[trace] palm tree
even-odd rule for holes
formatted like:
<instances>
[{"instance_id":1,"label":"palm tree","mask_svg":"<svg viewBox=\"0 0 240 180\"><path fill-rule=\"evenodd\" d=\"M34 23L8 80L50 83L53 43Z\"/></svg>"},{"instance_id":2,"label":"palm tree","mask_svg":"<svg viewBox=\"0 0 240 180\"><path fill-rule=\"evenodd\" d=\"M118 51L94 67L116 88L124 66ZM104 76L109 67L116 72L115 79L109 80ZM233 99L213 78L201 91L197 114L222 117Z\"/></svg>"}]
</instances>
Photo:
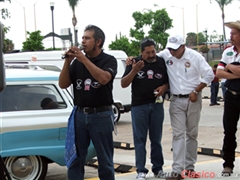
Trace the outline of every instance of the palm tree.
<instances>
[{"instance_id":1,"label":"palm tree","mask_svg":"<svg viewBox=\"0 0 240 180\"><path fill-rule=\"evenodd\" d=\"M221 10L222 14L222 21L223 31L224 41L226 41L225 27L224 24L225 21L224 20L225 18L224 7L231 3L232 3L233 0L215 0L219 6ZM209 1L211 2L212 0Z\"/></svg>"},{"instance_id":2,"label":"palm tree","mask_svg":"<svg viewBox=\"0 0 240 180\"><path fill-rule=\"evenodd\" d=\"M80 0L68 0L70 6L72 10L73 14L72 22L74 31L75 43L76 47L78 45L77 34L75 28L75 27L77 23L77 19L75 15L75 8L77 5L79 1Z\"/></svg>"}]
</instances>

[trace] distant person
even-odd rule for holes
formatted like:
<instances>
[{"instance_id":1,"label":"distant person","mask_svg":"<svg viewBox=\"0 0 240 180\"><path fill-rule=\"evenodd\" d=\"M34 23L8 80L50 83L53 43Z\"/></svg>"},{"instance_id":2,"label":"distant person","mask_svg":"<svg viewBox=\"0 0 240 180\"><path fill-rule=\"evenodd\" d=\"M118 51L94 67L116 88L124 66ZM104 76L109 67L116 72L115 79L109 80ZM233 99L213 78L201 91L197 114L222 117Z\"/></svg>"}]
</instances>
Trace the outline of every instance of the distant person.
<instances>
[{"instance_id":1,"label":"distant person","mask_svg":"<svg viewBox=\"0 0 240 180\"><path fill-rule=\"evenodd\" d=\"M163 98L162 97L168 88L168 78L166 66L164 60L156 55L156 44L153 39L146 38L141 41L140 48L142 54L138 57L133 59L132 64L127 66L124 74L122 78L121 83L122 87L125 88L131 84L132 94L132 104L131 111L132 121L133 135L135 150L135 161L137 169L137 175L136 179L141 180L145 179L148 169L145 167L146 163L146 142L148 134L150 139L151 149L151 155L152 171L156 177L164 177L163 167L164 161L162 150L161 142L162 136L162 130L164 118Z\"/></svg>"},{"instance_id":2,"label":"distant person","mask_svg":"<svg viewBox=\"0 0 240 180\"><path fill-rule=\"evenodd\" d=\"M98 175L100 180L115 180L115 176L113 159L114 151L113 140L114 120L114 116L112 108L113 100L113 82L117 72L117 62L116 58L106 53L102 50L105 40L105 34L100 28L94 25L88 25L85 29L82 38L82 44L84 53L77 47L72 47L66 52L66 56L63 67L59 77L59 86L62 88L67 88L71 85L73 86L74 102L74 115L75 133L71 136L75 137L76 150L77 157L68 163L68 180L84 180L84 169L89 145L91 140L96 151L98 162ZM70 149L69 155L73 154ZM73 140L70 138L69 142Z\"/></svg>"},{"instance_id":3,"label":"distant person","mask_svg":"<svg viewBox=\"0 0 240 180\"><path fill-rule=\"evenodd\" d=\"M172 129L173 139L172 138L173 156L172 173L165 179L170 180L177 180L184 179L182 175L196 178L200 177L195 172L195 164L197 160L197 153L198 143L197 139L198 133L198 128L202 106L202 89L209 85L214 77L212 69L201 54L185 46L182 36L178 35L172 35L168 37L166 48L157 55L164 59L166 63L169 80L170 91L172 95L169 108L169 111Z\"/></svg>"},{"instance_id":4,"label":"distant person","mask_svg":"<svg viewBox=\"0 0 240 180\"><path fill-rule=\"evenodd\" d=\"M57 109L59 107L58 103L53 101L51 98L47 97L48 98L45 98L42 100L40 105L42 109Z\"/></svg>"},{"instance_id":5,"label":"distant person","mask_svg":"<svg viewBox=\"0 0 240 180\"><path fill-rule=\"evenodd\" d=\"M226 89L225 85L226 79L225 78L221 78L221 82L222 96L223 100L225 95Z\"/></svg>"},{"instance_id":6,"label":"distant person","mask_svg":"<svg viewBox=\"0 0 240 180\"><path fill-rule=\"evenodd\" d=\"M227 89L224 95L224 104L223 121L224 135L222 151L223 153L223 161L224 159L222 174L224 176L229 176L233 173L235 157L235 150L237 146L236 137L236 133L238 128L238 124L240 113L240 55L240 20L223 24L231 29L230 34L230 38L232 46L225 49L222 55L222 59L219 62L216 75L220 78L226 78L225 86Z\"/></svg>"},{"instance_id":7,"label":"distant person","mask_svg":"<svg viewBox=\"0 0 240 180\"><path fill-rule=\"evenodd\" d=\"M214 64L213 69L212 67L215 76L212 82L211 83L210 90L211 94L210 99L210 106L219 105L221 104L217 102L218 95L219 89L219 79L216 75L216 71L218 64Z\"/></svg>"}]
</instances>

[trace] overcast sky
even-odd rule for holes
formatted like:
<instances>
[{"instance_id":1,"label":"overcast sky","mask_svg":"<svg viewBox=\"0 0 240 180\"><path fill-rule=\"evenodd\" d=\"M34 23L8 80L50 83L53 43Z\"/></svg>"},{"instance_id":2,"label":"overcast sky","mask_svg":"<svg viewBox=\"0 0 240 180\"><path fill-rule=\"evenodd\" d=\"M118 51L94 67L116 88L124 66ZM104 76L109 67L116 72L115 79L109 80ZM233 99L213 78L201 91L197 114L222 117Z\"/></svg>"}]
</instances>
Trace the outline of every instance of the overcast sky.
<instances>
[{"instance_id":1,"label":"overcast sky","mask_svg":"<svg viewBox=\"0 0 240 180\"><path fill-rule=\"evenodd\" d=\"M216 30L218 34L222 34L222 27L221 12L217 3L213 0L211 5L210 0L80 0L76 10L76 16L78 20L77 26L78 28L79 42L81 42L81 36L86 25L91 24L97 25L105 32L106 40L104 48L108 50L108 45L115 40L116 34L120 33L129 37L129 29L134 26L134 21L131 14L136 11L142 11L145 9L151 9L155 11L154 4L157 4L160 9L165 8L173 22L173 28L167 32L170 33L178 33L182 35L191 32L197 32L197 21L198 23L198 31L201 32L207 28L209 35L214 30ZM26 24L26 30L30 32L35 31L35 22L36 24L36 30L40 30L44 36L45 35L52 31L52 16L50 8L50 2L55 2L54 13L54 27L55 33L60 34L62 28L72 28L72 11L68 4L68 0L12 0L12 3L0 3L0 6L8 8L11 13L11 18L6 20L0 19L5 26L10 26L12 30L5 36L13 41L15 45L15 49L22 49L22 42L25 41L25 22ZM225 21L235 21L240 18L240 1L236 0L233 3L225 7ZM52 47L52 38L44 39L45 48ZM58 39L56 39L56 47L61 47L63 43ZM228 39L230 30L226 27L226 34ZM35 8L36 18L34 18L34 6ZM24 18L24 10L25 8L26 20ZM196 16L196 10L198 10L198 16Z\"/></svg>"}]
</instances>

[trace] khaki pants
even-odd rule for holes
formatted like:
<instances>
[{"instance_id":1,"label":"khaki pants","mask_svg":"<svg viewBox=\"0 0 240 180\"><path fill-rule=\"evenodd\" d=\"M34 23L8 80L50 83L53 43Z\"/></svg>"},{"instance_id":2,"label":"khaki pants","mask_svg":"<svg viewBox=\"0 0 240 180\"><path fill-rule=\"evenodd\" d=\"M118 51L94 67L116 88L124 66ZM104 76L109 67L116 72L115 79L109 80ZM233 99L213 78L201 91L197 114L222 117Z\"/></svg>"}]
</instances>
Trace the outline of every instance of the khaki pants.
<instances>
[{"instance_id":1,"label":"khaki pants","mask_svg":"<svg viewBox=\"0 0 240 180\"><path fill-rule=\"evenodd\" d=\"M173 135L172 143L173 151L173 158L172 171L180 174L184 169L194 169L194 165L197 159L197 152L198 144L197 140L198 132L198 126L200 118L200 114L202 106L202 96L199 92L197 102L193 103L188 100L188 98L181 98L173 96L171 100L169 110Z\"/></svg>"}]
</instances>

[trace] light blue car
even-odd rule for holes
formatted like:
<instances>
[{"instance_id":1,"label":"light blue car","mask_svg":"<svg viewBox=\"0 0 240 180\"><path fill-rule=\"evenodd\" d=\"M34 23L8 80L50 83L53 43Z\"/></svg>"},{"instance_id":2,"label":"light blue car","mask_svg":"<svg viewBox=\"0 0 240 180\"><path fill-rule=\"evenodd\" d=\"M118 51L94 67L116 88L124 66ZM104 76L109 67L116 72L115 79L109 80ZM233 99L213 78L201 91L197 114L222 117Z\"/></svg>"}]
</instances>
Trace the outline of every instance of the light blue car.
<instances>
[{"instance_id":1,"label":"light blue car","mask_svg":"<svg viewBox=\"0 0 240 180\"><path fill-rule=\"evenodd\" d=\"M36 180L44 180L46 175L49 163L56 163L62 166L65 166L64 154L66 131L68 119L73 108L73 100L70 91L67 89L61 89L58 85L59 72L50 71L39 68L24 68L21 65L21 68L6 68L6 87L0 94L0 154L3 158L7 169L12 179ZM96 156L95 150L92 144L90 144L88 152L87 160L89 160Z\"/></svg>"}]
</instances>

